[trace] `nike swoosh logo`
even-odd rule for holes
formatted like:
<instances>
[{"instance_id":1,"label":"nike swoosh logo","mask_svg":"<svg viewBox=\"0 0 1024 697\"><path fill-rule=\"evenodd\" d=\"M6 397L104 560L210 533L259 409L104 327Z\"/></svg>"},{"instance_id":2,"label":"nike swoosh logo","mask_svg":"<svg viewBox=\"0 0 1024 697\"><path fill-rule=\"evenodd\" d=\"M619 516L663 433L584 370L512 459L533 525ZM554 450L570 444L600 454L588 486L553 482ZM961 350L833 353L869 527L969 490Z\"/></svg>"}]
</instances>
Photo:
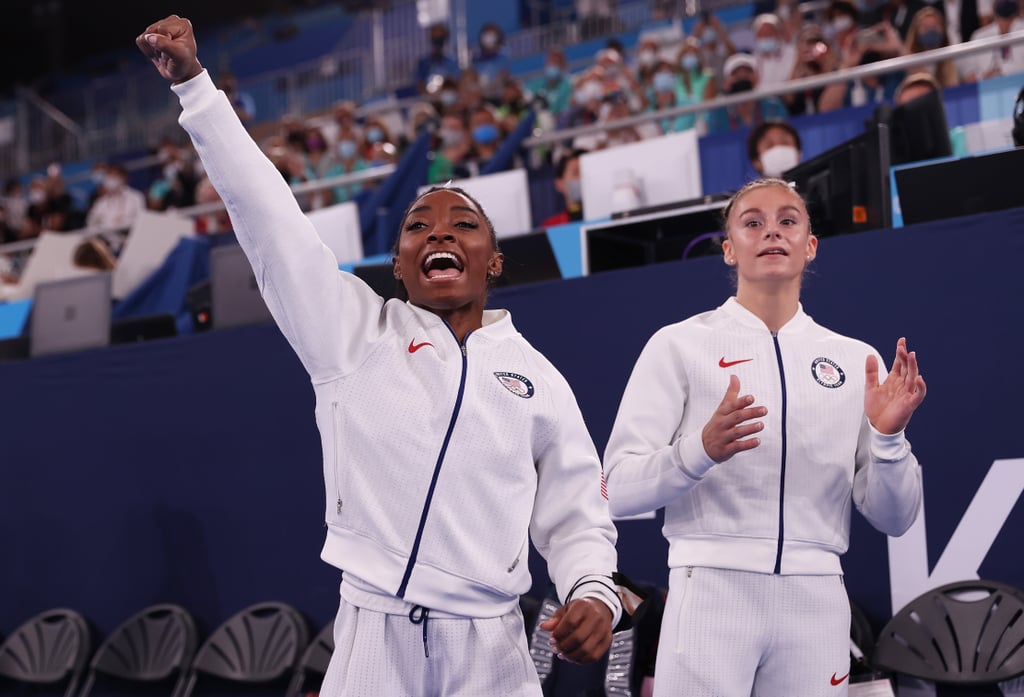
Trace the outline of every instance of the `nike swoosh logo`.
<instances>
[{"instance_id":1,"label":"nike swoosh logo","mask_svg":"<svg viewBox=\"0 0 1024 697\"><path fill-rule=\"evenodd\" d=\"M408 346L408 350L411 354L426 346L434 346L428 342L423 342L415 345L413 338Z\"/></svg>"},{"instance_id":2,"label":"nike swoosh logo","mask_svg":"<svg viewBox=\"0 0 1024 697\"><path fill-rule=\"evenodd\" d=\"M848 672L842 676L837 678L835 672L831 678L831 685L837 686L844 682L849 676L849 672Z\"/></svg>"},{"instance_id":3,"label":"nike swoosh logo","mask_svg":"<svg viewBox=\"0 0 1024 697\"><path fill-rule=\"evenodd\" d=\"M748 362L754 359L744 359L733 361L726 361L724 355L719 362L719 366L722 368L726 368L734 366L743 363Z\"/></svg>"}]
</instances>

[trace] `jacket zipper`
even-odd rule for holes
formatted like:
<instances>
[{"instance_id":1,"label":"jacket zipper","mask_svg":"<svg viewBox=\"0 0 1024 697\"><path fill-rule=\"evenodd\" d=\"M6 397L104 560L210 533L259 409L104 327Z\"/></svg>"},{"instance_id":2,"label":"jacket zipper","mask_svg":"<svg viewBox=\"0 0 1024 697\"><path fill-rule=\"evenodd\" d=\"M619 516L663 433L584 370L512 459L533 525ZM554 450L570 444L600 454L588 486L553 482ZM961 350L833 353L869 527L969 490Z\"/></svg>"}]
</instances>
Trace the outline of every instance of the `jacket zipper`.
<instances>
[{"instance_id":1,"label":"jacket zipper","mask_svg":"<svg viewBox=\"0 0 1024 697\"><path fill-rule=\"evenodd\" d=\"M784 368L780 345L778 340L777 333L772 332L774 347L778 365L781 385L781 451L778 524L778 535L777 554L773 574L781 574L781 564L784 536L784 504L786 469L787 451L787 393Z\"/></svg>"},{"instance_id":2,"label":"jacket zipper","mask_svg":"<svg viewBox=\"0 0 1024 697\"><path fill-rule=\"evenodd\" d=\"M338 439L338 401L332 402L332 436L334 447L333 467L336 490L336 514L340 517L343 505L341 494L341 489L339 479L339 471L338 462L340 457Z\"/></svg>"},{"instance_id":3,"label":"jacket zipper","mask_svg":"<svg viewBox=\"0 0 1024 697\"><path fill-rule=\"evenodd\" d=\"M446 321L446 325L459 345L462 355L461 376L456 400L451 417L449 425L436 461L432 477L424 503L416 535L407 565L400 585L397 592L398 598L404 598L411 574L416 562L420 545L433 496L452 433L459 414L464 393L467 371L467 351L465 342L469 337L468 333L464 341L459 343L458 338Z\"/></svg>"}]
</instances>

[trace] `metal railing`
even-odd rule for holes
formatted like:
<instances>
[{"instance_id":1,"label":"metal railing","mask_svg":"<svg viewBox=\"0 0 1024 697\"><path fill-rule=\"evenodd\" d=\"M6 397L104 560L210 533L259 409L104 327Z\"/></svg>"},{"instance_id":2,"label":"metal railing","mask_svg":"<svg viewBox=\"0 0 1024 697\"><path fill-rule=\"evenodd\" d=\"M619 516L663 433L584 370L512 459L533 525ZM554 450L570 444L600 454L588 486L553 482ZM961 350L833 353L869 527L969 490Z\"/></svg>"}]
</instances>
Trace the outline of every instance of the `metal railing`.
<instances>
[{"instance_id":1,"label":"metal railing","mask_svg":"<svg viewBox=\"0 0 1024 697\"><path fill-rule=\"evenodd\" d=\"M721 96L712 100L654 111L608 121L537 134L523 142L525 147L535 147L564 141L580 136L602 133L608 130L626 128L664 119L669 119L686 114L700 113L768 97L775 97L803 92L843 82L927 66L942 60L951 60L1024 42L1024 29L997 37L992 37L909 55L888 59L857 67L839 70L823 75L791 80L781 84L738 94ZM1020 75L1024 85L1024 73Z\"/></svg>"}]
</instances>

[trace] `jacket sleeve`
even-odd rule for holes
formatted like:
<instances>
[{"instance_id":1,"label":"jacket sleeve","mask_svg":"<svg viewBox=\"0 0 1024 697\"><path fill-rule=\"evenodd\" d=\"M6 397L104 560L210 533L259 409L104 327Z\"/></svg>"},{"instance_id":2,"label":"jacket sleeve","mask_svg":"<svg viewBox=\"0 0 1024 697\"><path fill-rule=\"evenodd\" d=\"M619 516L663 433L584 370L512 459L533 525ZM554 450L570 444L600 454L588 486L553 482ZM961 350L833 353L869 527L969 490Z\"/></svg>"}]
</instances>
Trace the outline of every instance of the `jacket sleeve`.
<instances>
[{"instance_id":1,"label":"jacket sleeve","mask_svg":"<svg viewBox=\"0 0 1024 697\"><path fill-rule=\"evenodd\" d=\"M682 359L664 328L653 336L640 355L625 389L605 452L605 465L612 513L617 516L636 515L656 510L675 500L681 494L697 485L715 463L704 450L701 431L678 434L684 411L688 407L687 378Z\"/></svg>"},{"instance_id":2,"label":"jacket sleeve","mask_svg":"<svg viewBox=\"0 0 1024 697\"><path fill-rule=\"evenodd\" d=\"M880 433L871 426L867 418L863 417L858 442L853 488L853 500L856 507L875 528L888 535L899 536L906 532L915 521L920 510L923 495L921 469L903 432L890 435ZM875 352L880 368L879 380L885 379L884 364L880 356Z\"/></svg>"},{"instance_id":3,"label":"jacket sleeve","mask_svg":"<svg viewBox=\"0 0 1024 697\"><path fill-rule=\"evenodd\" d=\"M283 177L245 130L225 95L215 87L206 70L189 81L172 86L183 107L178 121L190 136L206 172L227 208L236 237L252 265L260 291L277 323L314 382L321 382L343 373L358 364L367 344L366 336L380 321L383 300L359 280L340 271L333 253L322 242L312 224L302 212Z\"/></svg>"},{"instance_id":4,"label":"jacket sleeve","mask_svg":"<svg viewBox=\"0 0 1024 697\"><path fill-rule=\"evenodd\" d=\"M537 455L538 484L530 530L534 545L547 562L549 574L563 602L584 597L595 597L612 609L614 628L621 616L621 603L611 574L617 570L616 538L617 531L611 519L606 498L603 494L601 463L569 384L557 373L549 382L557 424Z\"/></svg>"}]
</instances>

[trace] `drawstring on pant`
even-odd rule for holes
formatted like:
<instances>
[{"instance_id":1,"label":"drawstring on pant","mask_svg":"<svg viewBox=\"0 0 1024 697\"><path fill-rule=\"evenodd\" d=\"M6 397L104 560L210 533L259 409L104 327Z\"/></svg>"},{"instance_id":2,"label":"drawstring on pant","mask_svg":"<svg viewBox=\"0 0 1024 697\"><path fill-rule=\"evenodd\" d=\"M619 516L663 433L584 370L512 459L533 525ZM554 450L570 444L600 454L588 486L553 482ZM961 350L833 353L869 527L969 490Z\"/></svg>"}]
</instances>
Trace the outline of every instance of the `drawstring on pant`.
<instances>
[{"instance_id":1,"label":"drawstring on pant","mask_svg":"<svg viewBox=\"0 0 1024 697\"><path fill-rule=\"evenodd\" d=\"M423 634L423 644L425 657L429 658L427 624L430 609L417 605L412 608L409 614L409 618L412 624L422 624Z\"/></svg>"}]
</instances>

